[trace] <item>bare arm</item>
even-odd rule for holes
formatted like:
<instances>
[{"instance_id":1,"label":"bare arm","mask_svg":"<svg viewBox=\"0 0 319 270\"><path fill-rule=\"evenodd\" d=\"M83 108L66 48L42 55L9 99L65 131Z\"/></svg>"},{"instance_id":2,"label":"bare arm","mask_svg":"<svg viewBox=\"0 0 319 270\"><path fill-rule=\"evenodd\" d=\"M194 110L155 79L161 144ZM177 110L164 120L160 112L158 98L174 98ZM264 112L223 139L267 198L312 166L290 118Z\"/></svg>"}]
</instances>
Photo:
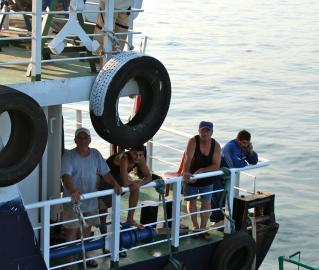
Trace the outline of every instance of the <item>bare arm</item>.
<instances>
[{"instance_id":1,"label":"bare arm","mask_svg":"<svg viewBox=\"0 0 319 270\"><path fill-rule=\"evenodd\" d=\"M129 163L127 155L126 154L122 156L121 155L120 162L120 174L121 182L122 186L126 187L130 186L134 184L134 182L129 179L128 174L128 165Z\"/></svg>"},{"instance_id":2,"label":"bare arm","mask_svg":"<svg viewBox=\"0 0 319 270\"><path fill-rule=\"evenodd\" d=\"M116 194L119 195L122 193L122 187L119 185L110 172L102 176L103 178L103 180L112 185Z\"/></svg>"},{"instance_id":3,"label":"bare arm","mask_svg":"<svg viewBox=\"0 0 319 270\"><path fill-rule=\"evenodd\" d=\"M194 155L196 146L195 138L193 136L188 142L185 152L185 159L184 163L183 170L182 174L186 183L190 183L190 179L191 175L190 170L191 161Z\"/></svg>"},{"instance_id":4,"label":"bare arm","mask_svg":"<svg viewBox=\"0 0 319 270\"><path fill-rule=\"evenodd\" d=\"M69 175L65 174L62 176L62 180L65 188L66 188L70 195L73 201L76 202L80 201L80 197L81 195L79 191L77 190L76 189L73 184L72 177Z\"/></svg>"},{"instance_id":5,"label":"bare arm","mask_svg":"<svg viewBox=\"0 0 319 270\"><path fill-rule=\"evenodd\" d=\"M152 179L152 176L148 167L147 166L145 158L144 157L139 161L138 165L139 169L142 173L144 177L143 178L141 182L138 184L141 186L148 184Z\"/></svg>"},{"instance_id":6,"label":"bare arm","mask_svg":"<svg viewBox=\"0 0 319 270\"><path fill-rule=\"evenodd\" d=\"M209 166L202 168L198 169L195 173L201 173L214 171L219 169L220 168L221 158L221 149L220 144L216 142L215 144L213 157L212 162Z\"/></svg>"}]
</instances>

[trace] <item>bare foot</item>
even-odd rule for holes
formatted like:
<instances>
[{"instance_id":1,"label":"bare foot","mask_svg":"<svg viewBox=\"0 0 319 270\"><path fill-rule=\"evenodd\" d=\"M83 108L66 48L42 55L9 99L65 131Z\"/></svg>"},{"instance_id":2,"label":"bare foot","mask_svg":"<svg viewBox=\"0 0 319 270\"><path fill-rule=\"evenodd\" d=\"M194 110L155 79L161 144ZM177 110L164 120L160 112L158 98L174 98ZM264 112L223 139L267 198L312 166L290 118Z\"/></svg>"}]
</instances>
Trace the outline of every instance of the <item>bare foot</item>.
<instances>
[{"instance_id":1,"label":"bare foot","mask_svg":"<svg viewBox=\"0 0 319 270\"><path fill-rule=\"evenodd\" d=\"M143 225L138 223L134 220L130 220L132 221L127 221L127 224L130 226L137 227L139 229L144 229L144 226Z\"/></svg>"}]
</instances>

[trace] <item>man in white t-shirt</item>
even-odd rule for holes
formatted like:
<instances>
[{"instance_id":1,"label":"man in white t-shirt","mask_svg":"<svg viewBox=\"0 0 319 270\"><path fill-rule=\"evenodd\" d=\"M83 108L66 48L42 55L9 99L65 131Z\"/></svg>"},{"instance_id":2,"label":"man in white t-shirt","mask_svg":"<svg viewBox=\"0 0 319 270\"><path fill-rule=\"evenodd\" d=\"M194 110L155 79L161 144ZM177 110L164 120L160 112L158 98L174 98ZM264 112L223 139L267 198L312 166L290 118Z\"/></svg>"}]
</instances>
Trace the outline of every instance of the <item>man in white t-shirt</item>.
<instances>
[{"instance_id":1,"label":"man in white t-shirt","mask_svg":"<svg viewBox=\"0 0 319 270\"><path fill-rule=\"evenodd\" d=\"M97 183L97 175L101 175L104 181L105 181L112 186L118 195L122 193L122 189L112 176L109 168L99 151L93 148L88 148L91 141L90 131L85 128L78 128L75 133L75 138L76 148L68 151L63 155L62 162L61 175L64 187L64 197L71 196L73 202L79 202L81 198L81 194L97 191L96 187ZM96 197L92 199L83 200L79 203L84 216L89 216L98 214L98 202ZM71 223L64 224L65 230L66 240L71 241L77 239L77 235L79 227L79 222L73 222ZM63 219L66 220L75 219L78 217L72 208L72 204L65 204L63 210ZM91 232L91 226L99 223L98 218L91 218L86 220L89 226L83 230L84 237L89 237ZM98 263L94 260L90 260L86 262L88 266L96 267ZM72 257L68 257L68 261L72 261Z\"/></svg>"}]
</instances>

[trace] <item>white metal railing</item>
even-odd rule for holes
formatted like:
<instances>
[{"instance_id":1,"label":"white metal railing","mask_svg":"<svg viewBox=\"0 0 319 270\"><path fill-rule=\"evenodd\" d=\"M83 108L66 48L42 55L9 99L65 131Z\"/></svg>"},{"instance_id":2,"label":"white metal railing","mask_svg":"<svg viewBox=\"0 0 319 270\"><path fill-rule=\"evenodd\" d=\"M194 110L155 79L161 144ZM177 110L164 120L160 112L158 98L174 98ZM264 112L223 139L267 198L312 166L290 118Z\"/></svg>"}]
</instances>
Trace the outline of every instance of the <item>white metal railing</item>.
<instances>
[{"instance_id":1,"label":"white metal railing","mask_svg":"<svg viewBox=\"0 0 319 270\"><path fill-rule=\"evenodd\" d=\"M59 222L50 225L50 212L52 206L71 202L71 197L63 198L45 201L29 204L25 206L27 210L36 209L40 209L42 212L41 219L41 226L33 229L41 231L41 240L40 244L43 254L44 259L49 269L54 269L68 265L82 262L80 261L76 261L72 263L55 266L50 267L50 249L62 246L63 244L50 246L50 228L55 226L74 221L75 220ZM113 189L109 190L105 190L81 195L83 200L108 195L112 195L112 211L110 214L112 218L111 223L112 231L104 235L111 237L110 243L111 249L111 262L116 263L119 261L120 244L120 233L131 229L120 230L120 216L121 211L126 211L133 208L121 209L121 196L115 195ZM166 179L165 184L173 184L172 215L172 230L171 234L172 240L172 244L176 249L179 245L180 239L192 235L192 234L181 236L179 235L180 227L180 219L190 216L188 215L181 215L180 202L182 199L181 191L182 183L182 177L175 177L177 178ZM256 165L248 166L244 168L236 169L230 169L231 175L229 185L229 204L226 203L225 212L227 213L232 213L233 207L233 199L235 195L235 187L238 180L239 171L244 171L251 170L267 166L270 164L267 160ZM194 179L199 179L213 176L222 175L223 171L216 171L194 175ZM224 232L231 232L231 225L229 221L225 219ZM131 248L134 249L150 245L157 244L167 240L162 240ZM152 182L140 188L145 189L154 188L156 184ZM108 254L104 254L88 258L88 259L97 258L108 256ZM163 223L165 221L159 221L154 223L145 225L147 226ZM199 211L193 214L208 212L217 209L211 209L206 211ZM78 243L81 240L75 240L64 244ZM129 192L129 188L123 188L123 192ZM146 206L138 206L134 208L135 210ZM88 240L96 238L95 236L84 239ZM222 226L213 229L224 227ZM228 210L228 204L230 208ZM212 230L212 228L206 230Z\"/></svg>"}]
</instances>

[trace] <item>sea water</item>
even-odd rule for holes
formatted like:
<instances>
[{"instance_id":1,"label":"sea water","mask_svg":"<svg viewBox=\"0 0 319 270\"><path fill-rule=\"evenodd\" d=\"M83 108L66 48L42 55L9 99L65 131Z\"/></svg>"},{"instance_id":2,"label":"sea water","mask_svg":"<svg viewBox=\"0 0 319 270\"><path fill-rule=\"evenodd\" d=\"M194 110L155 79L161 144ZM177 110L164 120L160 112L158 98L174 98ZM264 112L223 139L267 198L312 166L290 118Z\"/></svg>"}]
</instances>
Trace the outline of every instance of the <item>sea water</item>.
<instances>
[{"instance_id":1,"label":"sea water","mask_svg":"<svg viewBox=\"0 0 319 270\"><path fill-rule=\"evenodd\" d=\"M146 52L158 58L165 64L171 77L172 85L172 98L171 105L165 125L186 132L196 134L199 120L211 120L214 124L214 137L222 144L235 137L238 130L245 128L251 132L253 144L256 151L271 161L271 166L257 183L257 189L276 193L276 217L280 225L279 231L261 270L272 270L277 268L277 256L282 255L289 255L300 249L304 261L319 267L319 203L319 183L318 177L319 169L319 1L311 0L300 1L268 0L230 0L216 1L208 0L196 1L162 0L160 1L144 1L143 6L145 12L140 14L136 21L136 29L150 36Z\"/></svg>"},{"instance_id":2,"label":"sea water","mask_svg":"<svg viewBox=\"0 0 319 270\"><path fill-rule=\"evenodd\" d=\"M254 149L262 156L271 160L271 166L257 177L257 189L276 193L276 218L280 225L279 231L260 270L278 270L277 256L288 255L300 250L304 261L319 268L319 236L319 205L318 198L319 182L318 178L319 168L319 38L319 3L314 0L299 1L295 0L227 0L219 1L205 0L199 1L181 0L148 0L143 3L144 13L139 14L135 22L135 29L149 36L147 53L157 58L166 66L172 80L172 97L170 109L164 125L196 135L199 121L208 119L214 123L214 138L222 144L235 137L239 129L247 129L251 132ZM139 36L134 43L139 44Z\"/></svg>"}]
</instances>

